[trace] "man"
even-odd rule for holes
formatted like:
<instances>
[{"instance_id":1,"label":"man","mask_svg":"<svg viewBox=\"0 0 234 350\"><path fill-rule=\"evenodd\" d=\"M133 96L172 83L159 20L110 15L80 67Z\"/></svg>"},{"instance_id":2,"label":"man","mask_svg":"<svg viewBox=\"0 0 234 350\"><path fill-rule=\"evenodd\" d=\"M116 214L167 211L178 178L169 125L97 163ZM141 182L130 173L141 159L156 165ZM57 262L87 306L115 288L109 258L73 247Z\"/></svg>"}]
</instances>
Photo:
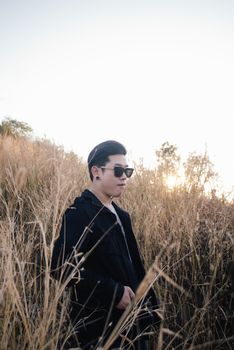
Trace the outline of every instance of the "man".
<instances>
[{"instance_id":1,"label":"man","mask_svg":"<svg viewBox=\"0 0 234 350\"><path fill-rule=\"evenodd\" d=\"M90 190L85 190L80 197L76 198L73 205L67 209L64 215L60 235L55 243L52 258L52 268L54 276L67 282L71 289L71 308L70 317L74 327L74 333L67 345L73 347L80 345L83 350L91 349L103 344L126 308L134 298L135 292L145 273L131 225L129 214L114 203L111 199L120 197L126 187L126 180L133 174L133 169L128 167L126 160L126 150L123 145L115 141L106 141L96 146L90 153L88 159L88 166L91 182ZM151 311L159 306L154 293L151 288L144 301L144 305L146 310L133 326L123 332L123 336L118 338L111 347L128 349L127 337L134 344L134 349L145 349L143 342L144 337L139 337L151 324L158 320L156 313Z\"/></svg>"}]
</instances>

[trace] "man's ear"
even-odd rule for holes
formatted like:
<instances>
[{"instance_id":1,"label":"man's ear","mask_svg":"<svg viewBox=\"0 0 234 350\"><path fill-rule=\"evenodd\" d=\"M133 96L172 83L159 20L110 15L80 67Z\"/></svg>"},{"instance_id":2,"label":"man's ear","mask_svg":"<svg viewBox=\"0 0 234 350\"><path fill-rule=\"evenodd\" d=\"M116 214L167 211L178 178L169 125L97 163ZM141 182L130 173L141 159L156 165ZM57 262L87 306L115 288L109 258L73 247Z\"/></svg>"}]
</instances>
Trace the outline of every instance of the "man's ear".
<instances>
[{"instance_id":1,"label":"man's ear","mask_svg":"<svg viewBox=\"0 0 234 350\"><path fill-rule=\"evenodd\" d=\"M99 168L95 165L94 164L91 168L91 172L93 176L93 178L97 178L95 177L99 176Z\"/></svg>"}]
</instances>

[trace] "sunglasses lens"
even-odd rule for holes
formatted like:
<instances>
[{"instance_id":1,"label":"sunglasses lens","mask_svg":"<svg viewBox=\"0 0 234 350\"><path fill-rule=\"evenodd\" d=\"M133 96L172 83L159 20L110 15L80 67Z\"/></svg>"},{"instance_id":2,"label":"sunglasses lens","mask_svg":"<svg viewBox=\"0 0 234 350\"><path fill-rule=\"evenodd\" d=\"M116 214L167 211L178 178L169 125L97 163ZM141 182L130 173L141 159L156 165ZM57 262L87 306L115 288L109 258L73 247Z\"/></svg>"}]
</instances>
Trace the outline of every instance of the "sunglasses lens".
<instances>
[{"instance_id":1,"label":"sunglasses lens","mask_svg":"<svg viewBox=\"0 0 234 350\"><path fill-rule=\"evenodd\" d=\"M126 168L125 171L126 176L129 178L132 176L133 172L134 169L132 168Z\"/></svg>"},{"instance_id":2,"label":"sunglasses lens","mask_svg":"<svg viewBox=\"0 0 234 350\"><path fill-rule=\"evenodd\" d=\"M121 177L122 176L124 172L124 168L120 167L114 167L114 175L117 177Z\"/></svg>"}]
</instances>

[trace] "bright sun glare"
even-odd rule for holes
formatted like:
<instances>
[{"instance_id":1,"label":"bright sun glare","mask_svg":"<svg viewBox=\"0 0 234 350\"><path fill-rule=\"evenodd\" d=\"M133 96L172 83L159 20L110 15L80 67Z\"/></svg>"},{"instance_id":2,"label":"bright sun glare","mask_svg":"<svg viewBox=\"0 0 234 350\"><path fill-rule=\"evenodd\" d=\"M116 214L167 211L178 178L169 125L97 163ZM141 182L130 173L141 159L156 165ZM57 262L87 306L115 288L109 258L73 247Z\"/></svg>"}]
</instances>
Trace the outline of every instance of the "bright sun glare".
<instances>
[{"instance_id":1,"label":"bright sun glare","mask_svg":"<svg viewBox=\"0 0 234 350\"><path fill-rule=\"evenodd\" d=\"M166 183L167 187L171 190L176 187L185 183L185 176L182 169L180 169L178 174L174 175L168 175L166 179Z\"/></svg>"},{"instance_id":2,"label":"bright sun glare","mask_svg":"<svg viewBox=\"0 0 234 350\"><path fill-rule=\"evenodd\" d=\"M169 175L166 180L167 187L170 189L172 189L178 185L178 177L171 175Z\"/></svg>"}]
</instances>

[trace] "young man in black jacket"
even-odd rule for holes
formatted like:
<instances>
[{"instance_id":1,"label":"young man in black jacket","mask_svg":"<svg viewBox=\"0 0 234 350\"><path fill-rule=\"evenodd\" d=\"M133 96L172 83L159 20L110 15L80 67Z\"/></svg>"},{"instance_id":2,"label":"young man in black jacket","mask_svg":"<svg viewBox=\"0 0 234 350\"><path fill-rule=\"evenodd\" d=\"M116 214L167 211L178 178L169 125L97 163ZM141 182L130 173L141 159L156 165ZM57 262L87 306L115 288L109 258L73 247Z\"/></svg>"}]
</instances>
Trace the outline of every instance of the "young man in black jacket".
<instances>
[{"instance_id":1,"label":"young man in black jacket","mask_svg":"<svg viewBox=\"0 0 234 350\"><path fill-rule=\"evenodd\" d=\"M52 272L55 277L68 281L68 286L71 286L71 308L70 317L74 327L74 334L68 342L68 347L74 347L80 345L83 350L96 348L98 344L103 344L126 308L135 296L135 292L139 284L144 277L145 272L131 224L129 214L114 203L111 199L120 197L126 185L126 180L133 174L133 169L128 167L126 160L126 150L123 145L115 141L106 141L96 146L90 153L88 159L88 165L91 182L90 189L84 191L65 212L59 237L55 242L52 259ZM125 334L134 344L134 349L148 349L145 345L145 337L138 337L142 333L158 320L155 310L158 306L158 302L152 288L144 299L144 317L138 318L130 330L125 330ZM128 349L128 343L120 337L113 344L112 349Z\"/></svg>"}]
</instances>

